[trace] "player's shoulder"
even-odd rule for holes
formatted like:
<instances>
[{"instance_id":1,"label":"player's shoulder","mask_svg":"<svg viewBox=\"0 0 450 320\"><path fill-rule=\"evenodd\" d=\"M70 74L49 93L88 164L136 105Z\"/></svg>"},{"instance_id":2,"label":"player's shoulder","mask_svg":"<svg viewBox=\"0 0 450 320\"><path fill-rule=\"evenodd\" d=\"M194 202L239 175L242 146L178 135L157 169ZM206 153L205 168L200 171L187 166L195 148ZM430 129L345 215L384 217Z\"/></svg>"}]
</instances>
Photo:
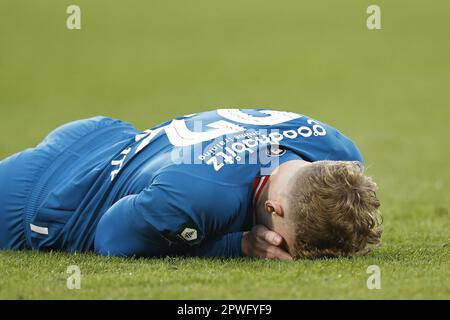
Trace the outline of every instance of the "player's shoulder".
<instances>
[{"instance_id":1,"label":"player's shoulder","mask_svg":"<svg viewBox=\"0 0 450 320\"><path fill-rule=\"evenodd\" d=\"M246 182L239 179L235 179L235 174L229 175L227 174L226 170L216 172L212 166L202 163L200 164L171 164L158 170L153 179L152 184L156 184L188 190L191 192L197 189L208 189L203 191L209 191L213 192L217 189L234 189L246 186ZM245 166L240 166L241 170L245 168Z\"/></svg>"},{"instance_id":2,"label":"player's shoulder","mask_svg":"<svg viewBox=\"0 0 450 320\"><path fill-rule=\"evenodd\" d=\"M238 204L243 201L247 192L248 184L244 180L232 178L228 178L226 174L215 172L212 167L200 164L194 164L190 165L172 165L159 170L152 182L152 185L165 190L165 193L175 202L182 202L194 204L200 209L214 208L218 205L231 206L231 204Z\"/></svg>"},{"instance_id":3,"label":"player's shoulder","mask_svg":"<svg viewBox=\"0 0 450 320\"><path fill-rule=\"evenodd\" d=\"M156 174L149 187L141 194L142 202L146 203L150 201L153 205L155 210L166 213L164 215L178 216L188 217L199 226L220 217L225 218L237 214L245 202L247 193L244 186L240 186L232 185L208 175L199 174L204 166L200 165L196 165L187 170L182 169L183 165L176 166L168 166ZM172 225L174 221L166 222Z\"/></svg>"},{"instance_id":4,"label":"player's shoulder","mask_svg":"<svg viewBox=\"0 0 450 320\"><path fill-rule=\"evenodd\" d=\"M330 160L354 161L358 161L364 163L362 155L356 143L345 134L339 130L334 127L327 125L328 135L327 139L325 139L325 142L328 146L331 154L334 157Z\"/></svg>"}]
</instances>

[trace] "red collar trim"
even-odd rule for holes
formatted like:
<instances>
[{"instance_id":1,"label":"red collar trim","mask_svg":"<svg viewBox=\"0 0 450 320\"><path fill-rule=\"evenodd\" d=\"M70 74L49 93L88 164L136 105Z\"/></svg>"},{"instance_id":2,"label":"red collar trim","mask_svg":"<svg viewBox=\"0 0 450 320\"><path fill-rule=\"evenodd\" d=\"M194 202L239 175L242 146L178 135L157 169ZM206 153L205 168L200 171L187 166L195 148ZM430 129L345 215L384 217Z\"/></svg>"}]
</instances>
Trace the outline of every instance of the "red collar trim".
<instances>
[{"instance_id":1,"label":"red collar trim","mask_svg":"<svg viewBox=\"0 0 450 320\"><path fill-rule=\"evenodd\" d=\"M255 224L256 211L255 208L257 200L258 200L262 190L269 180L270 176L261 176L263 177L258 177L254 180L253 187L254 194L253 199L253 220Z\"/></svg>"}]
</instances>

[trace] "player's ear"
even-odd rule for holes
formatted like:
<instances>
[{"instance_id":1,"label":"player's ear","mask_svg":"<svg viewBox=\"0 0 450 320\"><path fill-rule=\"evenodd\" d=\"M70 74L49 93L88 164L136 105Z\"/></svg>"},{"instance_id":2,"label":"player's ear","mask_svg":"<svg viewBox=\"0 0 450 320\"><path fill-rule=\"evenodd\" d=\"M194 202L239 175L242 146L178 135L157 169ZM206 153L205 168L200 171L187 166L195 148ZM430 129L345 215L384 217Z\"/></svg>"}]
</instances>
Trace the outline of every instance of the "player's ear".
<instances>
[{"instance_id":1,"label":"player's ear","mask_svg":"<svg viewBox=\"0 0 450 320\"><path fill-rule=\"evenodd\" d=\"M280 217L284 216L284 211L282 206L278 201L274 200L267 200L265 203L265 209L267 213L272 214L276 214L280 216Z\"/></svg>"}]
</instances>

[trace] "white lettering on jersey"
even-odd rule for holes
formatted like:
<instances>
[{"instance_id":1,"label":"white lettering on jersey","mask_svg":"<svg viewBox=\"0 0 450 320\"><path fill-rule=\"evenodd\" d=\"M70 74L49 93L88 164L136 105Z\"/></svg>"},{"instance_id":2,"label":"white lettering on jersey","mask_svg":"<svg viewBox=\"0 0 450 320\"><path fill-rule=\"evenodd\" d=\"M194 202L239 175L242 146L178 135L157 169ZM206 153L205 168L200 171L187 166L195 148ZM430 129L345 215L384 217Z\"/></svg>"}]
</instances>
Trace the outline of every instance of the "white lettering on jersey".
<instances>
[{"instance_id":1,"label":"white lettering on jersey","mask_svg":"<svg viewBox=\"0 0 450 320\"><path fill-rule=\"evenodd\" d=\"M216 156L212 157L205 162L209 165L211 165L212 164L216 172L220 170L225 164L224 162L220 163L219 164L218 158L219 157Z\"/></svg>"},{"instance_id":2,"label":"white lettering on jersey","mask_svg":"<svg viewBox=\"0 0 450 320\"><path fill-rule=\"evenodd\" d=\"M156 135L164 129L164 127L161 127L154 130L147 130L147 134L144 134L138 135L135 137L135 141L138 141L142 140L142 141L137 148L135 152L136 155L138 153L146 147L148 146L148 145ZM145 138L143 137L146 135L147 135Z\"/></svg>"},{"instance_id":3,"label":"white lettering on jersey","mask_svg":"<svg viewBox=\"0 0 450 320\"><path fill-rule=\"evenodd\" d=\"M229 120L245 124L265 126L269 125L276 125L282 123L302 117L301 115L289 112L285 112L272 110L262 110L258 111L269 116L264 117L256 117L252 115L245 113L238 109L218 109L217 112L219 115Z\"/></svg>"},{"instance_id":4,"label":"white lettering on jersey","mask_svg":"<svg viewBox=\"0 0 450 320\"><path fill-rule=\"evenodd\" d=\"M165 127L165 131L170 142L175 146L179 146L180 147L193 145L202 142L212 140L219 137L223 135L227 135L236 133L247 130L245 128L229 122L222 120L211 123L206 126L216 130L212 130L200 132L194 132L188 129L184 120L173 120L170 124Z\"/></svg>"},{"instance_id":5,"label":"white lettering on jersey","mask_svg":"<svg viewBox=\"0 0 450 320\"><path fill-rule=\"evenodd\" d=\"M307 122L309 125L314 124L312 128L313 132L314 132L314 136L325 136L326 134L326 130L316 121L312 119L308 119Z\"/></svg>"},{"instance_id":6,"label":"white lettering on jersey","mask_svg":"<svg viewBox=\"0 0 450 320\"><path fill-rule=\"evenodd\" d=\"M111 181L113 181L122 168L122 167L127 156L130 152L131 151L131 147L129 147L121 152L121 153L119 154L124 156L119 160L113 160L111 163L111 165L117 167L117 169L113 170L111 173Z\"/></svg>"},{"instance_id":7,"label":"white lettering on jersey","mask_svg":"<svg viewBox=\"0 0 450 320\"><path fill-rule=\"evenodd\" d=\"M262 145L270 145L271 155L277 155L276 151L281 141L285 139L295 139L299 137L308 138L312 136L326 136L326 129L316 121L311 119L307 120L308 125L312 125L312 128L303 125L296 130L291 129L280 132L275 131L270 133L268 137L264 134L255 133L249 132L238 135L247 138L240 142L236 142L231 145L231 149L227 146L224 150L224 152L215 153L207 149L202 155L198 156L198 159L204 161L205 159L207 164L212 164L215 171L219 171L225 164L231 164L241 159L244 152L252 154Z\"/></svg>"},{"instance_id":8,"label":"white lettering on jersey","mask_svg":"<svg viewBox=\"0 0 450 320\"><path fill-rule=\"evenodd\" d=\"M199 128L196 128L197 124L194 120L194 132L188 128L184 119L178 120L174 120L167 125L153 130L147 130L135 136L135 141L140 143L134 152L136 154L145 149L160 132L164 131L171 144L178 147L183 147L197 144L203 142L213 140L219 137L244 132L234 138L239 138L242 136L248 138L240 142L235 142L230 147L226 146L223 152L213 152L214 155L205 162L208 164L212 164L217 172L226 164L231 164L242 159L239 155L245 152L252 154L259 145L268 143L276 145L285 138L294 139L299 135L305 138L312 136L322 136L326 135L325 129L316 120L308 119L307 122L312 128L304 126L298 128L297 131L293 130L288 130L281 133L277 132L272 132L267 136L264 134L260 135L256 132L246 133L247 128L228 121L227 120L243 124L262 126L270 126L279 124L303 117L304 116L295 113L272 110L259 110L258 112L267 115L262 117L257 117L246 113L238 109L217 109L217 114L226 120L218 120L205 126L214 130L202 131L203 125L199 122ZM128 148L122 151L121 155L124 155L121 159L112 161L111 165L117 167L111 173L111 182L119 174L126 159L132 148ZM211 155L208 151L198 157L202 162ZM190 117L197 114L192 114L184 117ZM222 161L217 160L221 157Z\"/></svg>"},{"instance_id":9,"label":"white lettering on jersey","mask_svg":"<svg viewBox=\"0 0 450 320\"><path fill-rule=\"evenodd\" d=\"M141 140L145 137L149 135L152 131L153 130L146 130L142 132L142 133L135 136L135 141L137 142Z\"/></svg>"}]
</instances>

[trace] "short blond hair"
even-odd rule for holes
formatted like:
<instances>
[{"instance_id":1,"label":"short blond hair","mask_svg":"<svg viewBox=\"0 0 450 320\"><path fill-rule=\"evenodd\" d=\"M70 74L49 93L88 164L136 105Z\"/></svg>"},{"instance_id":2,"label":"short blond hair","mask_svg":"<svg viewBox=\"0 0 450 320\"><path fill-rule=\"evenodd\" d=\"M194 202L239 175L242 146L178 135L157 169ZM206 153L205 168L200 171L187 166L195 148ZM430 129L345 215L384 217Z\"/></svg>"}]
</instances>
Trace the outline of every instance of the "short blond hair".
<instances>
[{"instance_id":1,"label":"short blond hair","mask_svg":"<svg viewBox=\"0 0 450 320\"><path fill-rule=\"evenodd\" d=\"M376 195L377 186L374 181L363 173L358 162L330 161L317 161L294 176L293 189L289 202L289 208L292 212L291 216L295 231L295 244L293 250L293 257L301 258L345 257L364 254L372 247L380 244L383 230L381 215L379 211L380 203Z\"/></svg>"}]
</instances>

